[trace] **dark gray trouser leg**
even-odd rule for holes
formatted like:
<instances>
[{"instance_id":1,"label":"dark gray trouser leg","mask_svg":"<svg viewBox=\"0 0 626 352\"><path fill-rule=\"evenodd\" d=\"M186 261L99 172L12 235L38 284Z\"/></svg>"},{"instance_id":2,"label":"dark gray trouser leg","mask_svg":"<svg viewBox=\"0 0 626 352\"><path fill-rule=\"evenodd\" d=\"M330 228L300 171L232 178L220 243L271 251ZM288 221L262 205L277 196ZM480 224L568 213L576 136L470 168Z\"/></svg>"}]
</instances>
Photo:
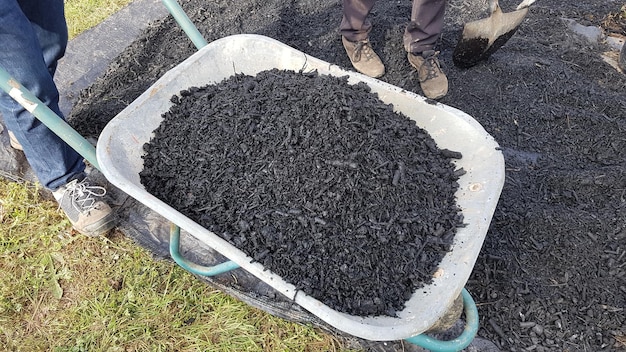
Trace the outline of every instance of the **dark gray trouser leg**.
<instances>
[{"instance_id":1,"label":"dark gray trouser leg","mask_svg":"<svg viewBox=\"0 0 626 352\"><path fill-rule=\"evenodd\" d=\"M372 26L371 22L367 18L367 17L375 3L376 0L343 0L343 17L340 26L340 34L350 41L359 41L368 38L368 35L371 30Z\"/></svg>"},{"instance_id":2,"label":"dark gray trouser leg","mask_svg":"<svg viewBox=\"0 0 626 352\"><path fill-rule=\"evenodd\" d=\"M442 32L446 1L444 0L413 0L411 17L411 21L407 26L403 38L405 50L412 53L420 53L424 51L433 49L433 48L441 33Z\"/></svg>"}]
</instances>

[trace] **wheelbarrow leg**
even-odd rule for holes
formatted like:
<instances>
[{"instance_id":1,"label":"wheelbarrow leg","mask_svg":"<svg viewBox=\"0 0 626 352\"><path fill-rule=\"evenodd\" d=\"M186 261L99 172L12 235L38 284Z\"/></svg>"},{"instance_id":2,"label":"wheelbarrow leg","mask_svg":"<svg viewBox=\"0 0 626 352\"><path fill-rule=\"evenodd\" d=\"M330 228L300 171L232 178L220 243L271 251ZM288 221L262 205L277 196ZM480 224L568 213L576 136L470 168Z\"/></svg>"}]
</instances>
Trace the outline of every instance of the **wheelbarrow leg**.
<instances>
[{"instance_id":1,"label":"wheelbarrow leg","mask_svg":"<svg viewBox=\"0 0 626 352\"><path fill-rule=\"evenodd\" d=\"M442 341L423 334L405 339L405 341L409 342L432 351L447 352L459 351L465 348L470 344L477 334L479 323L478 312L474 301L468 291L464 288L461 293L463 301L466 323L463 333L455 339L447 341Z\"/></svg>"},{"instance_id":2,"label":"wheelbarrow leg","mask_svg":"<svg viewBox=\"0 0 626 352\"><path fill-rule=\"evenodd\" d=\"M227 261L210 267L208 266L202 266L188 261L181 255L179 250L180 246L180 227L172 223L170 224L170 254L175 262L184 269L194 274L202 276L214 276L239 268L239 265L232 261Z\"/></svg>"}]
</instances>

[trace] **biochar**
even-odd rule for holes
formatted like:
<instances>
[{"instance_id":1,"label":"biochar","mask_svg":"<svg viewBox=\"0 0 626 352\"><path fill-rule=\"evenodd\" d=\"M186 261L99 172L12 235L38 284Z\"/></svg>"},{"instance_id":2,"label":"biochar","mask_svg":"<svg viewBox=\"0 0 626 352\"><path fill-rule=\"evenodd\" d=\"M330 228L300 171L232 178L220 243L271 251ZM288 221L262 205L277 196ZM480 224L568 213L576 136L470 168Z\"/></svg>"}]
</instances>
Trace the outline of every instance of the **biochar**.
<instances>
[{"instance_id":1,"label":"biochar","mask_svg":"<svg viewBox=\"0 0 626 352\"><path fill-rule=\"evenodd\" d=\"M408 117L394 112L392 106L384 103L363 83L349 85L346 78L273 69L253 76L237 74L217 84L188 88L172 98L172 105L149 143L145 145L144 168L139 177L147 190L196 222L229 242L303 292L316 298L336 310L354 315L395 315L417 289L430 283L438 264L451 247L457 228L463 226L463 217L454 199L462 169L457 169L451 159L463 157L458 152L439 149L429 134Z\"/></svg>"}]
</instances>

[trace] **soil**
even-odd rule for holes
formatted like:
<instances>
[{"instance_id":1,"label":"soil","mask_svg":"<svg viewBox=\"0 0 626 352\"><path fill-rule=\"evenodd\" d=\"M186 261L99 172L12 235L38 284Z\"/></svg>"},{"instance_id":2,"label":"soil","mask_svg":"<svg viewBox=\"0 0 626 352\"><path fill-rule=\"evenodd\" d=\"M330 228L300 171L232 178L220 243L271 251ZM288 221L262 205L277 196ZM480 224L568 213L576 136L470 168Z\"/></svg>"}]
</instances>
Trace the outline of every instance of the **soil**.
<instances>
[{"instance_id":1,"label":"soil","mask_svg":"<svg viewBox=\"0 0 626 352\"><path fill-rule=\"evenodd\" d=\"M477 302L480 318L479 336L491 340L504 351L626 351L626 144L626 76L602 59L602 53L611 49L606 44L594 42L569 31L567 18L584 25L603 26L624 4L613 0L593 0L582 2L539 0L532 8L523 24L511 39L486 61L468 69L456 68L452 61L452 54L464 22L484 17L487 2L450 1L443 35L438 47L441 62L450 82L450 93L440 101L464 111L474 117L499 142L506 161L506 182L480 255L466 287ZM344 67L351 67L338 37L338 25L341 18L341 2L325 0L260 1L248 0L233 6L226 0L208 1L181 1L193 21L208 41L238 33L256 33L271 37L313 56ZM74 127L85 136L97 136L106 123L167 71L197 50L171 18L156 22L112 63L107 73L84 92L69 118ZM419 83L403 52L402 34L410 12L411 2L379 1L371 16L374 26L370 41L385 63L387 72L380 80L420 94ZM509 11L517 5L511 1L501 1L502 10Z\"/></svg>"}]
</instances>

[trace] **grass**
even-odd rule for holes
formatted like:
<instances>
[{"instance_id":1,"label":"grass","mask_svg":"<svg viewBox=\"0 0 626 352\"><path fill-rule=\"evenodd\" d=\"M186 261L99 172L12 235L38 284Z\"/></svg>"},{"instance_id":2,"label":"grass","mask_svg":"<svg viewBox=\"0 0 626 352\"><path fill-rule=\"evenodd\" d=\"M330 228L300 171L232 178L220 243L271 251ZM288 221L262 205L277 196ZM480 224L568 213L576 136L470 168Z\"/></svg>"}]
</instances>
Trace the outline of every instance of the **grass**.
<instances>
[{"instance_id":1,"label":"grass","mask_svg":"<svg viewBox=\"0 0 626 352\"><path fill-rule=\"evenodd\" d=\"M131 2L128 0L65 0L65 10L67 21L70 40L80 33L93 27Z\"/></svg>"},{"instance_id":2,"label":"grass","mask_svg":"<svg viewBox=\"0 0 626 352\"><path fill-rule=\"evenodd\" d=\"M171 262L155 260L149 252L118 233L110 237L88 238L75 233L55 202L43 198L41 188L35 184L11 182L0 178L0 297L0 350L7 351L335 351L344 350L337 339L311 327L289 322L270 315L217 291ZM94 25L130 1L66 0L66 14L72 37Z\"/></svg>"}]
</instances>

